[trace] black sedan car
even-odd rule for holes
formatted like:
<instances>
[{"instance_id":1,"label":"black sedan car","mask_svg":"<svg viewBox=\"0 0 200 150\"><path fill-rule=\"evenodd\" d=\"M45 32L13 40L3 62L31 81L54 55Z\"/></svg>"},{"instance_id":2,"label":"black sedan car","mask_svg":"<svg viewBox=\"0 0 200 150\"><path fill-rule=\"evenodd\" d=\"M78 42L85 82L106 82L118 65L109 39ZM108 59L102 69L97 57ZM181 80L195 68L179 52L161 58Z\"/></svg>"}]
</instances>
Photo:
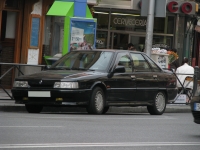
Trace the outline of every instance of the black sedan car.
<instances>
[{"instance_id":1,"label":"black sedan car","mask_svg":"<svg viewBox=\"0 0 200 150\"><path fill-rule=\"evenodd\" d=\"M102 114L107 112L110 106L147 106L148 112L152 115L160 115L164 113L167 103L174 100L177 94L176 82L176 78L172 72L162 69L150 58L144 53L132 51L120 50L79 50L75 51L72 51L62 57L49 68L38 73L16 77L12 90L12 94L17 104L25 104L26 108L29 113L37 113L41 112L44 106L69 106L86 107L88 113L93 114Z\"/></svg>"}]
</instances>

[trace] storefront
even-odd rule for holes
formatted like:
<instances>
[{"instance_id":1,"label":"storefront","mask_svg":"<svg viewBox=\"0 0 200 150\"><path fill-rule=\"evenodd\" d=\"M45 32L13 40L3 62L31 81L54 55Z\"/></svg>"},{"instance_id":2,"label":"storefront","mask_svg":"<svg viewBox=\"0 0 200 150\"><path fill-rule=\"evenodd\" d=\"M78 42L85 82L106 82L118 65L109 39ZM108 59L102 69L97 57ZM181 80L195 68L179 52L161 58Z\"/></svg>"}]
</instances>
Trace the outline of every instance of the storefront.
<instances>
[{"instance_id":1,"label":"storefront","mask_svg":"<svg viewBox=\"0 0 200 150\"><path fill-rule=\"evenodd\" d=\"M96 48L121 49L127 49L127 43L133 43L138 51L143 51L145 46L145 45L147 18L146 16L141 16L141 0L130 0L125 2L121 0L102 0L100 4L94 8L94 18L97 18L97 40ZM195 17L192 16L195 14L196 5L195 2L189 2L166 0L166 18L156 17L154 18L153 37L153 47L176 48L178 52L180 58L185 56L187 57L191 56L193 46L191 46L193 42L193 37L190 24Z\"/></svg>"}]
</instances>

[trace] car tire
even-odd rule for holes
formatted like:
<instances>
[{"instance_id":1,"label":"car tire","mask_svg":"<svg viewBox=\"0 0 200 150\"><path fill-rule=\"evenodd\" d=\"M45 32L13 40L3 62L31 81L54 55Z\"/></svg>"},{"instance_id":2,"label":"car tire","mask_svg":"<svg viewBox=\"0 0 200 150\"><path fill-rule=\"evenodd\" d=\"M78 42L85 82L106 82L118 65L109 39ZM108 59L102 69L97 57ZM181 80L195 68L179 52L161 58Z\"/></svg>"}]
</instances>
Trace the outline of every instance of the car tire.
<instances>
[{"instance_id":1,"label":"car tire","mask_svg":"<svg viewBox=\"0 0 200 150\"><path fill-rule=\"evenodd\" d=\"M166 97L164 93L162 92L158 92L155 97L153 104L154 105L148 106L147 107L148 112L152 115L162 115L164 112L166 108Z\"/></svg>"},{"instance_id":2,"label":"car tire","mask_svg":"<svg viewBox=\"0 0 200 150\"><path fill-rule=\"evenodd\" d=\"M30 113L40 113L42 111L43 107L44 106L38 105L32 105L26 104L25 106L27 111Z\"/></svg>"},{"instance_id":3,"label":"car tire","mask_svg":"<svg viewBox=\"0 0 200 150\"><path fill-rule=\"evenodd\" d=\"M109 111L109 106L105 106L107 107L104 107L103 114L107 113L108 109Z\"/></svg>"},{"instance_id":4,"label":"car tire","mask_svg":"<svg viewBox=\"0 0 200 150\"><path fill-rule=\"evenodd\" d=\"M104 110L105 100L103 91L100 87L96 87L96 89L95 87L92 93L91 99L87 108L87 112L90 114L102 114Z\"/></svg>"}]
</instances>

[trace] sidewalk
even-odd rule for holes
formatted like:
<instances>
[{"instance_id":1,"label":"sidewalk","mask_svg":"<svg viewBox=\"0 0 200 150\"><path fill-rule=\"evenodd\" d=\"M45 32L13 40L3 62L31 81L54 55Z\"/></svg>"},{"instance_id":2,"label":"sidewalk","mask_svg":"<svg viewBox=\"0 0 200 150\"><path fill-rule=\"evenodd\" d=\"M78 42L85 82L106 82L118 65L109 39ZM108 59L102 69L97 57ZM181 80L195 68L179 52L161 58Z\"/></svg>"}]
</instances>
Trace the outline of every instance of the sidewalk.
<instances>
[{"instance_id":1,"label":"sidewalk","mask_svg":"<svg viewBox=\"0 0 200 150\"><path fill-rule=\"evenodd\" d=\"M11 112L26 112L26 110L24 104L15 104L15 101L10 99L10 98L1 88L0 91L0 111ZM110 107L108 113L148 113L148 112L146 108L146 107L139 106L141 107ZM167 106L165 112L166 113L189 113L191 112L190 107L190 105L180 104L167 104ZM62 107L55 107L57 108L51 107L44 107L42 111L43 112L86 112L85 108L80 108ZM9 90L7 90L10 95L11 95L11 91Z\"/></svg>"}]
</instances>

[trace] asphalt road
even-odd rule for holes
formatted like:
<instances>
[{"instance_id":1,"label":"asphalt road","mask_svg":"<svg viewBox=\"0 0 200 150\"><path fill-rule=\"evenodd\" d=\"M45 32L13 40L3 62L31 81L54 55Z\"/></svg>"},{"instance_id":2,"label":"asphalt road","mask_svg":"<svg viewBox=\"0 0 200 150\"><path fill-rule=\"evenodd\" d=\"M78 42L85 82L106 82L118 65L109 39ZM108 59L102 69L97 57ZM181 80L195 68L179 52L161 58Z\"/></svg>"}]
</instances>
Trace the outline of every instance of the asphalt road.
<instances>
[{"instance_id":1,"label":"asphalt road","mask_svg":"<svg viewBox=\"0 0 200 150\"><path fill-rule=\"evenodd\" d=\"M12 150L16 149L31 150L73 150L154 150L158 149L167 150L200 150L200 125L193 123L192 113L166 113L161 116L152 116L147 113L119 114L94 115L71 113L51 113L31 114L24 112L19 113L17 112L0 112L0 149L7 149Z\"/></svg>"}]
</instances>

